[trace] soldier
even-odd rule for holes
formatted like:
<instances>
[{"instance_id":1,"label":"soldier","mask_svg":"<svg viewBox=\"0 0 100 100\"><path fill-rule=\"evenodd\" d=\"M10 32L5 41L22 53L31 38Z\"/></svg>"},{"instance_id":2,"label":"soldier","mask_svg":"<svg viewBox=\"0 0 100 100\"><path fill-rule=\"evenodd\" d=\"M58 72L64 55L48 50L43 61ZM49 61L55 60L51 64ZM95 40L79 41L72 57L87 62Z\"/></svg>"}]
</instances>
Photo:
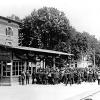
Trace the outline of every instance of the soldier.
<instances>
[{"instance_id":1,"label":"soldier","mask_svg":"<svg viewBox=\"0 0 100 100\"><path fill-rule=\"evenodd\" d=\"M61 79L63 78L63 74L61 70L59 72L59 83L64 81Z\"/></svg>"},{"instance_id":2,"label":"soldier","mask_svg":"<svg viewBox=\"0 0 100 100\"><path fill-rule=\"evenodd\" d=\"M48 84L48 71L45 71L45 84Z\"/></svg>"},{"instance_id":3,"label":"soldier","mask_svg":"<svg viewBox=\"0 0 100 100\"><path fill-rule=\"evenodd\" d=\"M67 70L65 72L65 84L68 85L66 84L70 83L71 79L70 81L70 72L71 71Z\"/></svg>"},{"instance_id":4,"label":"soldier","mask_svg":"<svg viewBox=\"0 0 100 100\"><path fill-rule=\"evenodd\" d=\"M76 71L75 69L74 74L74 82L77 83L78 79L77 69Z\"/></svg>"},{"instance_id":5,"label":"soldier","mask_svg":"<svg viewBox=\"0 0 100 100\"><path fill-rule=\"evenodd\" d=\"M29 84L29 79L30 75L28 69L25 74L26 74L26 84Z\"/></svg>"},{"instance_id":6,"label":"soldier","mask_svg":"<svg viewBox=\"0 0 100 100\"><path fill-rule=\"evenodd\" d=\"M86 82L88 79L87 71L85 69L84 71L84 81Z\"/></svg>"},{"instance_id":7,"label":"soldier","mask_svg":"<svg viewBox=\"0 0 100 100\"><path fill-rule=\"evenodd\" d=\"M37 72L33 71L32 76L32 84L36 83L36 73Z\"/></svg>"},{"instance_id":8,"label":"soldier","mask_svg":"<svg viewBox=\"0 0 100 100\"><path fill-rule=\"evenodd\" d=\"M39 75L40 84L43 84L44 79L43 76L44 72L43 74L43 69L41 67Z\"/></svg>"},{"instance_id":9,"label":"soldier","mask_svg":"<svg viewBox=\"0 0 100 100\"><path fill-rule=\"evenodd\" d=\"M54 76L54 83L57 84L58 84L59 80L59 73L56 69Z\"/></svg>"},{"instance_id":10,"label":"soldier","mask_svg":"<svg viewBox=\"0 0 100 100\"><path fill-rule=\"evenodd\" d=\"M21 76L21 74L19 77L19 85L21 85L21 79L22 81Z\"/></svg>"},{"instance_id":11,"label":"soldier","mask_svg":"<svg viewBox=\"0 0 100 100\"><path fill-rule=\"evenodd\" d=\"M56 71L52 70L51 75L51 84L55 85L53 84L55 84L54 80L55 82L54 78L55 74L54 76L55 72Z\"/></svg>"},{"instance_id":12,"label":"soldier","mask_svg":"<svg viewBox=\"0 0 100 100\"><path fill-rule=\"evenodd\" d=\"M40 82L42 82L41 75L41 69L38 69L37 73L36 74L36 78L37 82L35 83L39 84L43 84Z\"/></svg>"},{"instance_id":13,"label":"soldier","mask_svg":"<svg viewBox=\"0 0 100 100\"><path fill-rule=\"evenodd\" d=\"M60 74L61 76L60 82L61 81L63 83L65 83L65 70L63 70L63 72L62 70Z\"/></svg>"},{"instance_id":14,"label":"soldier","mask_svg":"<svg viewBox=\"0 0 100 100\"><path fill-rule=\"evenodd\" d=\"M23 69L21 75L22 85L24 85L25 75L25 73Z\"/></svg>"},{"instance_id":15,"label":"soldier","mask_svg":"<svg viewBox=\"0 0 100 100\"><path fill-rule=\"evenodd\" d=\"M77 72L78 78L77 83L80 84L81 82L81 72L79 71Z\"/></svg>"},{"instance_id":16,"label":"soldier","mask_svg":"<svg viewBox=\"0 0 100 100\"><path fill-rule=\"evenodd\" d=\"M93 76L92 74L93 80L94 83L96 79L96 72L97 71L93 70Z\"/></svg>"},{"instance_id":17,"label":"soldier","mask_svg":"<svg viewBox=\"0 0 100 100\"><path fill-rule=\"evenodd\" d=\"M36 81L37 79L36 84L40 84L39 72L37 72L36 75Z\"/></svg>"},{"instance_id":18,"label":"soldier","mask_svg":"<svg viewBox=\"0 0 100 100\"><path fill-rule=\"evenodd\" d=\"M51 84L52 83L52 79L51 70L48 74L48 83Z\"/></svg>"},{"instance_id":19,"label":"soldier","mask_svg":"<svg viewBox=\"0 0 100 100\"><path fill-rule=\"evenodd\" d=\"M36 76L37 76L37 82L38 84L42 84L42 78L41 75L42 77L41 72L42 71L41 68L40 68Z\"/></svg>"},{"instance_id":20,"label":"soldier","mask_svg":"<svg viewBox=\"0 0 100 100\"><path fill-rule=\"evenodd\" d=\"M65 70L62 76L62 83L66 84L67 86L67 74L66 70Z\"/></svg>"},{"instance_id":21,"label":"soldier","mask_svg":"<svg viewBox=\"0 0 100 100\"><path fill-rule=\"evenodd\" d=\"M73 75L70 69L68 76L68 80L71 86L73 82L72 76L73 78Z\"/></svg>"},{"instance_id":22,"label":"soldier","mask_svg":"<svg viewBox=\"0 0 100 100\"><path fill-rule=\"evenodd\" d=\"M90 70L89 73L89 82L92 82L92 70Z\"/></svg>"},{"instance_id":23,"label":"soldier","mask_svg":"<svg viewBox=\"0 0 100 100\"><path fill-rule=\"evenodd\" d=\"M46 84L45 79L45 69L43 69L41 73L42 83L42 84Z\"/></svg>"},{"instance_id":24,"label":"soldier","mask_svg":"<svg viewBox=\"0 0 100 100\"><path fill-rule=\"evenodd\" d=\"M89 80L89 68L87 71L87 80L89 83L90 78Z\"/></svg>"},{"instance_id":25,"label":"soldier","mask_svg":"<svg viewBox=\"0 0 100 100\"><path fill-rule=\"evenodd\" d=\"M100 85L100 72L99 70L97 74L98 76L98 85Z\"/></svg>"},{"instance_id":26,"label":"soldier","mask_svg":"<svg viewBox=\"0 0 100 100\"><path fill-rule=\"evenodd\" d=\"M73 84L74 84L74 74L71 70L70 77L70 85Z\"/></svg>"}]
</instances>

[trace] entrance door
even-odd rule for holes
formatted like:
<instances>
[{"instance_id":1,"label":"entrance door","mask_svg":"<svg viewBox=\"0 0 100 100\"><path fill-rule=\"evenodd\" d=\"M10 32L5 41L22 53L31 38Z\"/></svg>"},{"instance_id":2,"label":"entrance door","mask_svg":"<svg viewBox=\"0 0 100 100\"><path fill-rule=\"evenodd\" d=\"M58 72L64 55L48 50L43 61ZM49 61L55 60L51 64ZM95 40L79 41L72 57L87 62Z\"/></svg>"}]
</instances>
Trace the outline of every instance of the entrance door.
<instances>
[{"instance_id":1,"label":"entrance door","mask_svg":"<svg viewBox=\"0 0 100 100\"><path fill-rule=\"evenodd\" d=\"M0 85L9 85L11 80L10 80L11 66L6 64L9 62L7 61L0 61Z\"/></svg>"}]
</instances>

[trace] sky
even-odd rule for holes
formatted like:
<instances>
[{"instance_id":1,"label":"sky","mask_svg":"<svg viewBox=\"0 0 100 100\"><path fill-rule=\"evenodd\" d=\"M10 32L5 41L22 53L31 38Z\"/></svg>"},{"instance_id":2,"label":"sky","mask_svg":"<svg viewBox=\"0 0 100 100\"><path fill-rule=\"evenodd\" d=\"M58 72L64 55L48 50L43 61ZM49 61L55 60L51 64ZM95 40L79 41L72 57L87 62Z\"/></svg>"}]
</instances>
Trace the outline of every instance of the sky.
<instances>
[{"instance_id":1,"label":"sky","mask_svg":"<svg viewBox=\"0 0 100 100\"><path fill-rule=\"evenodd\" d=\"M0 16L5 16L3 17L9 16L13 14L14 14L20 17L21 19L30 14L34 9L38 9L44 7L54 7L61 11L63 11L66 15L66 16L69 20L70 21L70 25L72 25L77 31L82 32L84 31L90 33L91 35L95 35L96 38L100 40L100 27L99 29L100 25L100 0L1 0L0 3Z\"/></svg>"}]
</instances>

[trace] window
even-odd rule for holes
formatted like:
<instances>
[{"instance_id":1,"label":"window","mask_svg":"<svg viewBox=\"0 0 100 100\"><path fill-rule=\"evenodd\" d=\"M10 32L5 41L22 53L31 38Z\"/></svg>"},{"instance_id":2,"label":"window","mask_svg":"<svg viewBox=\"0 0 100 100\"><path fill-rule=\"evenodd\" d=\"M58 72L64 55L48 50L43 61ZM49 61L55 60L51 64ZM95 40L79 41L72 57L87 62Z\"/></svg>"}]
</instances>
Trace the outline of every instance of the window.
<instances>
[{"instance_id":1,"label":"window","mask_svg":"<svg viewBox=\"0 0 100 100\"><path fill-rule=\"evenodd\" d=\"M3 76L10 76L11 68L11 66L9 65L7 65L7 61L3 61Z\"/></svg>"},{"instance_id":2,"label":"window","mask_svg":"<svg viewBox=\"0 0 100 100\"><path fill-rule=\"evenodd\" d=\"M22 69L24 69L24 63L26 62L22 61L16 61L18 60L14 61L13 62L13 69L12 67L13 76L16 76L21 75ZM27 69L31 75L32 73L32 67L28 65L30 63L27 63L26 71Z\"/></svg>"},{"instance_id":3,"label":"window","mask_svg":"<svg viewBox=\"0 0 100 100\"><path fill-rule=\"evenodd\" d=\"M13 36L13 31L12 27L7 27L6 30L6 35L9 36Z\"/></svg>"},{"instance_id":4,"label":"window","mask_svg":"<svg viewBox=\"0 0 100 100\"><path fill-rule=\"evenodd\" d=\"M12 27L7 27L6 30L6 37L7 35L5 43L6 45L10 45L11 46L13 42L11 35L12 37L13 35L13 31Z\"/></svg>"},{"instance_id":5,"label":"window","mask_svg":"<svg viewBox=\"0 0 100 100\"><path fill-rule=\"evenodd\" d=\"M21 75L22 69L24 69L24 62L22 61L14 61L13 63L13 67L12 71L13 69L13 74L14 76Z\"/></svg>"}]
</instances>

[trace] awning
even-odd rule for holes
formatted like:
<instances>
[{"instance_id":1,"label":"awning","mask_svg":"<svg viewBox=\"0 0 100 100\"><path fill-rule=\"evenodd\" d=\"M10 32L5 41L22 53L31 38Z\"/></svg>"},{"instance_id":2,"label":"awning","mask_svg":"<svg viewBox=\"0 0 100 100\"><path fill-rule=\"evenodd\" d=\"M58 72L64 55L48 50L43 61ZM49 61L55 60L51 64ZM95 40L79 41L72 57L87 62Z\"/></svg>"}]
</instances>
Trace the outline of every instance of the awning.
<instances>
[{"instance_id":1,"label":"awning","mask_svg":"<svg viewBox=\"0 0 100 100\"><path fill-rule=\"evenodd\" d=\"M28 51L33 51L42 53L55 54L60 55L73 56L73 54L62 52L50 50L42 49L35 48L29 47L17 46L13 46L3 45L1 45L6 47L9 48L16 49Z\"/></svg>"}]
</instances>

